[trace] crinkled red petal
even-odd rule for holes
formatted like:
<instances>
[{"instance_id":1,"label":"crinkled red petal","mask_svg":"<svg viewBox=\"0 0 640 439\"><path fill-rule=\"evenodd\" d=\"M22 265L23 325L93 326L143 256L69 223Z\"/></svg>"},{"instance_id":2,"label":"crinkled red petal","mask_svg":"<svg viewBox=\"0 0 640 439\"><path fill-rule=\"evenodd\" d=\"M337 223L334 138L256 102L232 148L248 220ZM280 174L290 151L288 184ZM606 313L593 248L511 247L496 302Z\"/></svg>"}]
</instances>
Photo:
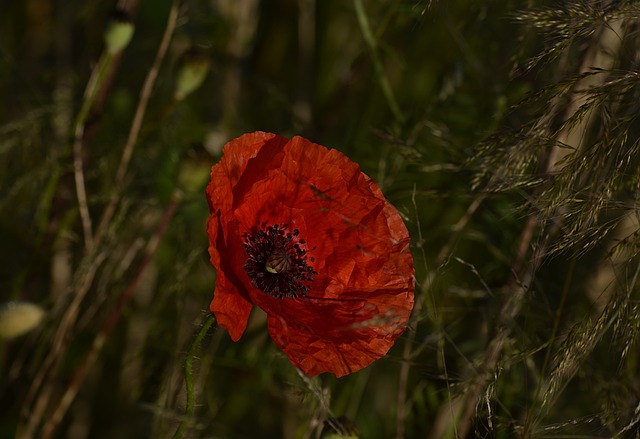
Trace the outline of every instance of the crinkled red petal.
<instances>
[{"instance_id":1,"label":"crinkled red petal","mask_svg":"<svg viewBox=\"0 0 640 439\"><path fill-rule=\"evenodd\" d=\"M214 297L210 305L210 309L216 316L218 324L226 329L234 341L238 341L246 328L250 312L253 306L249 299L248 293L241 289L242 282L237 279L236 271L228 256L227 246L225 242L223 228L218 215L212 215L208 218L207 229L210 239L209 251L212 265L217 269L216 287Z\"/></svg>"},{"instance_id":2,"label":"crinkled red petal","mask_svg":"<svg viewBox=\"0 0 640 439\"><path fill-rule=\"evenodd\" d=\"M243 280L239 279L239 275L246 277L246 274L241 272L245 257L242 252L238 252L241 236L238 236L237 226L233 227L232 205L234 198L233 191L243 177L249 164L267 144L281 145L287 142L285 138L268 133L257 132L245 135L228 144L223 151L223 157L219 163L212 167L210 182L206 190L207 198L211 214L207 223L207 231L210 243L209 250L212 265L216 268L217 273L215 294L209 308L215 314L219 325L226 328L234 342L239 340L246 328L252 305Z\"/></svg>"},{"instance_id":3,"label":"crinkled red petal","mask_svg":"<svg viewBox=\"0 0 640 439\"><path fill-rule=\"evenodd\" d=\"M404 328L413 306L414 275L408 232L395 208L386 201L377 185L343 154L297 137L289 141L273 134L253 133L230 142L225 149L223 160L212 171L212 181L207 191L212 212L219 212L221 234L225 235L223 249L231 266L219 268L222 264L215 248L211 250L212 262L218 270L217 289L221 285L232 285L221 295L232 294L235 285L237 295L261 307L269 316L269 332L276 343L296 366L309 375L328 372L341 376L360 369L386 354ZM251 228L263 224L281 224L300 231L300 237L308 242L308 257L315 258L312 264L317 273L306 298L276 299L254 288L243 269L242 234ZM214 310L215 298L212 307L217 315L232 314L222 308L236 305L221 300Z\"/></svg>"}]
</instances>

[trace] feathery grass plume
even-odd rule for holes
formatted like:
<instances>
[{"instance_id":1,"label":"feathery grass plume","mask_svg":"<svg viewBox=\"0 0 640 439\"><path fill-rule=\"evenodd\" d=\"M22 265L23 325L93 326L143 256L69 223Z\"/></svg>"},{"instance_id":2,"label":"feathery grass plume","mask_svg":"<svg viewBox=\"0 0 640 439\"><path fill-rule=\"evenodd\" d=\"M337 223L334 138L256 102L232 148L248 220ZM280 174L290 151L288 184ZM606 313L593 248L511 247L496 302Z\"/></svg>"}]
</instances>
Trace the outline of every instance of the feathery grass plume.
<instances>
[{"instance_id":1,"label":"feathery grass plume","mask_svg":"<svg viewBox=\"0 0 640 439\"><path fill-rule=\"evenodd\" d=\"M555 366L551 372L547 387L542 399L542 408L552 405L554 397L573 375L577 372L605 335L608 329L618 320L621 310L624 306L624 301L622 297L617 297L605 307L604 312L594 321L589 320L576 323L569 331L556 353Z\"/></svg>"},{"instance_id":2,"label":"feathery grass plume","mask_svg":"<svg viewBox=\"0 0 640 439\"><path fill-rule=\"evenodd\" d=\"M594 33L600 24L606 26L608 21L621 19L632 20L640 17L640 7L635 1L604 1L572 0L552 7L518 11L512 17L517 21L540 32L544 39L545 47L536 55L530 58L526 64L525 70L531 70L543 64L548 64L560 57L566 55L568 51L575 50L577 46Z\"/></svg>"},{"instance_id":3,"label":"feathery grass plume","mask_svg":"<svg viewBox=\"0 0 640 439\"><path fill-rule=\"evenodd\" d=\"M635 207L640 179L638 171L640 164L638 118L640 111L640 76L628 62L619 61L619 68L613 68L614 60L603 60L596 54L590 57L586 53L583 65L600 60L606 69L591 65L567 78L541 87L511 108L511 115L528 115L529 120L516 128L504 128L481 143L478 154L474 157L478 171L473 181L475 186L492 192L519 191L529 194L523 206L539 213L548 226L561 225L562 235L549 250L553 252L579 249L583 252L592 248L615 227L625 212ZM620 25L615 32L602 23L634 18L638 7L600 9L583 3L574 3L565 9L523 13L519 19L534 26L545 26L561 33L562 44L567 44L574 34L595 35L593 44L603 44L603 32L609 30L618 41L624 36L625 25ZM615 50L619 41L606 48ZM597 26L606 26L598 32ZM616 53L607 53L612 59Z\"/></svg>"},{"instance_id":4,"label":"feathery grass plume","mask_svg":"<svg viewBox=\"0 0 640 439\"><path fill-rule=\"evenodd\" d=\"M629 399L613 396L608 400L617 409L608 409L603 399L598 417L587 419L555 412L572 393L565 390L589 381L605 380L610 361L617 361L617 367L627 369L634 363L630 355L637 348L632 341L638 330L626 317L637 296L636 275L638 233L631 233L617 241L621 225L629 216L637 215L640 190L640 119L640 78L635 61L637 37L632 26L640 11L637 2L570 2L559 8L517 13L517 20L534 29L542 30L546 47L530 59L526 69L557 69L554 74L536 80L543 83L510 109L504 125L482 142L477 154L467 162L477 170L472 184L494 195L517 195L521 201L515 209L528 218L519 250L530 278L524 281L527 292L521 299L527 304L541 298L551 301L550 307L558 306L550 338L539 340L546 353L539 369L535 361L531 363L537 389L532 394L521 429L524 436L550 428L567 433L576 431L598 418L600 426L610 432L620 431L629 425ZM611 280L608 292L600 291L603 307L584 310L566 303L572 289L588 290L588 280L573 279L573 268L566 270L565 287L559 299L543 280L550 269L540 263L544 262L558 270L567 265L559 259L568 257L574 263L593 264L594 275L610 268L601 260L603 244L613 243L609 256L616 267L616 277ZM510 296L504 300L525 319L543 318L527 311ZM601 356L609 340L619 341L612 358ZM624 373L611 379L617 384L635 382L631 374ZM487 395L492 384L486 377L481 386ZM496 371L505 364L494 360L489 368ZM471 421L462 420L459 431L466 432ZM511 334L499 351L505 355ZM557 256L552 264L549 255ZM550 358L554 367L548 369Z\"/></svg>"}]
</instances>

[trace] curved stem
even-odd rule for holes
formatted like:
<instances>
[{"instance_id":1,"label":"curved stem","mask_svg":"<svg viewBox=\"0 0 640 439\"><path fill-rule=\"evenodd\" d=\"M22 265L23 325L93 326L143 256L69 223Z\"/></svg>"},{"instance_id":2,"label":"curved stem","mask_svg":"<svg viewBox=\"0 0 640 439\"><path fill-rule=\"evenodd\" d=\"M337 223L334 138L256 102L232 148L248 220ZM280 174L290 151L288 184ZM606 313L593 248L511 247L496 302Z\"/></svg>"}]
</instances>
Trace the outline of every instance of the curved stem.
<instances>
[{"instance_id":1,"label":"curved stem","mask_svg":"<svg viewBox=\"0 0 640 439\"><path fill-rule=\"evenodd\" d=\"M126 172L138 139L146 111L161 65L168 50L171 39L177 23L180 0L174 0L172 4L163 37L157 53L154 62L145 79L129 133L119 164L114 181L114 189L102 216L98 227L96 231L95 240L96 244L100 241L106 230L109 223L115 212L125 181Z\"/></svg>"},{"instance_id":2,"label":"curved stem","mask_svg":"<svg viewBox=\"0 0 640 439\"><path fill-rule=\"evenodd\" d=\"M90 250L93 246L92 223L88 207L85 184L83 166L82 149L84 138L85 125L96 98L103 85L105 78L113 60L113 55L105 51L103 55L98 62L97 66L93 70L85 90L83 103L74 125L73 157L74 175L76 192L85 241L85 247Z\"/></svg>"},{"instance_id":3,"label":"curved stem","mask_svg":"<svg viewBox=\"0 0 640 439\"><path fill-rule=\"evenodd\" d=\"M381 59L377 50L377 44L370 26L368 18L362 2L362 0L354 0L355 9L359 24L364 38L370 50L375 69L382 91L392 113L397 122L401 123L405 119L398 105L387 78L385 74Z\"/></svg>"},{"instance_id":4,"label":"curved stem","mask_svg":"<svg viewBox=\"0 0 640 439\"><path fill-rule=\"evenodd\" d=\"M193 380L193 362L196 352L205 336L215 320L214 316L210 314L204 322L189 350L185 362L185 371L186 403L185 415L180 422L179 426L174 434L173 439L179 439L183 437L187 424L194 414L195 408L195 394Z\"/></svg>"}]
</instances>

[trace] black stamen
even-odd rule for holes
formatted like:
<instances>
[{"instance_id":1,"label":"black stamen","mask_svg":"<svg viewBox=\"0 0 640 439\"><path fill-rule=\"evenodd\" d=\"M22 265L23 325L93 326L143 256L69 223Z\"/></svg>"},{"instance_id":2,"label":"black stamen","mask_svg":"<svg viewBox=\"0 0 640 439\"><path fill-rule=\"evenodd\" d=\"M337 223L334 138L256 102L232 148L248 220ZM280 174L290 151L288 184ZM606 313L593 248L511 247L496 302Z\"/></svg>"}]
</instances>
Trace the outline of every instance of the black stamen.
<instances>
[{"instance_id":1,"label":"black stamen","mask_svg":"<svg viewBox=\"0 0 640 439\"><path fill-rule=\"evenodd\" d=\"M261 229L254 227L244 235L244 247L248 257L244 267L251 279L252 285L264 292L278 298L304 296L311 287L306 284L313 280L313 276L317 274L307 262L305 245L306 241L298 238L299 230L288 231L288 226L275 224L267 227L265 223Z\"/></svg>"}]
</instances>

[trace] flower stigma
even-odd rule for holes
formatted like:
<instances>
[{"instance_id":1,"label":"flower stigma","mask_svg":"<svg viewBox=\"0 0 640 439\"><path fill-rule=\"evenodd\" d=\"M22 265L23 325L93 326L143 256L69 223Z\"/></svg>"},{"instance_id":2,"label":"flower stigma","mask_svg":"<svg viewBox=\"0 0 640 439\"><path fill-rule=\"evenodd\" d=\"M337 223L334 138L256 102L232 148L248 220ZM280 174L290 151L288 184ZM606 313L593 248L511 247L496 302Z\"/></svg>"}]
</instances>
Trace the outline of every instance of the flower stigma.
<instances>
[{"instance_id":1,"label":"flower stigma","mask_svg":"<svg viewBox=\"0 0 640 439\"><path fill-rule=\"evenodd\" d=\"M267 227L264 222L260 228L253 226L244 236L244 247L247 254L247 260L244 267L251 280L253 286L270 295L277 298L296 298L300 296L305 296L310 287L309 282L313 281L313 276L317 274L307 262L306 240L299 238L299 229L290 230L287 225L280 226L276 224ZM309 258L312 263L313 258Z\"/></svg>"},{"instance_id":2,"label":"flower stigma","mask_svg":"<svg viewBox=\"0 0 640 439\"><path fill-rule=\"evenodd\" d=\"M271 273L275 274L288 271L291 267L291 262L286 252L281 249L277 249L272 253L268 256L265 266L266 270Z\"/></svg>"}]
</instances>

